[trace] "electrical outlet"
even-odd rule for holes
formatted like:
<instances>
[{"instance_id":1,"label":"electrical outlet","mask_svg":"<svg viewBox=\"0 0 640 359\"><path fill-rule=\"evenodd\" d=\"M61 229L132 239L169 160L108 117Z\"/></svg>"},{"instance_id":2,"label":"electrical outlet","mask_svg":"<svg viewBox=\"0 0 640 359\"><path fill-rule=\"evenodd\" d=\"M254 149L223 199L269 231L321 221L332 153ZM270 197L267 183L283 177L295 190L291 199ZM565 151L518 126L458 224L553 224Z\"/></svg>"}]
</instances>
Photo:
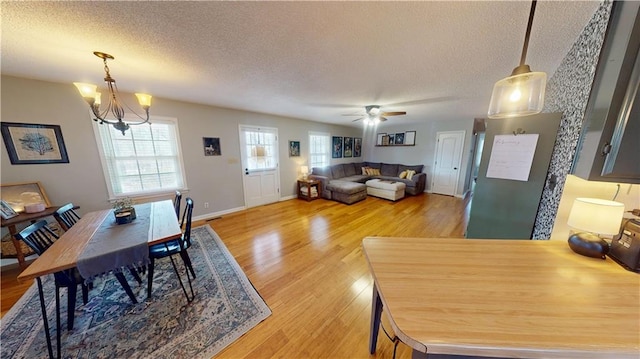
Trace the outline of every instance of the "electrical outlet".
<instances>
[{"instance_id":1,"label":"electrical outlet","mask_svg":"<svg viewBox=\"0 0 640 359\"><path fill-rule=\"evenodd\" d=\"M204 202L204 207L205 209L209 208L209 202Z\"/></svg>"}]
</instances>

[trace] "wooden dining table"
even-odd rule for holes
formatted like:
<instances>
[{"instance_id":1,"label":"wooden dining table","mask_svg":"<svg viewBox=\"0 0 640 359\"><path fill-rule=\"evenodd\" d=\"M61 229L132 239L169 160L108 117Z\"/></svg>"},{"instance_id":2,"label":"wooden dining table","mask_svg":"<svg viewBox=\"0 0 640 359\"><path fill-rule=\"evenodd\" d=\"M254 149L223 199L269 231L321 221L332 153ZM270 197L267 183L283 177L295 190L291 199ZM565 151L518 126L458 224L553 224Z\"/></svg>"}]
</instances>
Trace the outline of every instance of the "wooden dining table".
<instances>
[{"instance_id":1,"label":"wooden dining table","mask_svg":"<svg viewBox=\"0 0 640 359\"><path fill-rule=\"evenodd\" d=\"M53 358L53 353L46 311L45 300L41 278L46 275L73 268L78 266L78 262L86 248L96 236L96 232L100 229L104 232L105 225L110 221L115 221L112 209L90 212L86 214L72 227L62 235L59 239L31 264L17 277L21 281L36 279L38 286L49 356ZM141 211L136 208L136 213L149 213L149 222L147 242L149 246L179 238L183 235L179 224L172 201L166 200L138 205L134 207L149 206L148 211ZM60 336L58 330L57 341L57 358L61 353ZM121 232L113 231L114 235Z\"/></svg>"},{"instance_id":2,"label":"wooden dining table","mask_svg":"<svg viewBox=\"0 0 640 359\"><path fill-rule=\"evenodd\" d=\"M610 259L590 258L573 253L565 241L539 240L493 240L438 238L391 238L371 237L363 239L363 247L374 281L369 351L374 355L383 310L397 338L413 349L412 358L450 358L487 357L512 358L637 359L640 352L640 274L626 270Z\"/></svg>"}]
</instances>

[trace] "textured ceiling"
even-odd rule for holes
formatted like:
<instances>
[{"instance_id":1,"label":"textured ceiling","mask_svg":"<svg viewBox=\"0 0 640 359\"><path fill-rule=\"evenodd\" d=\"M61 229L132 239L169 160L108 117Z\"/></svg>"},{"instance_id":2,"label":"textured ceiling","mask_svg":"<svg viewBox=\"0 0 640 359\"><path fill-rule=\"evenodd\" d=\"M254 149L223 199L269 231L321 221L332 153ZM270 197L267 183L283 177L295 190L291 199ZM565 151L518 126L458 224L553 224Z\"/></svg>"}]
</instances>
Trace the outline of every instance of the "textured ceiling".
<instances>
[{"instance_id":1,"label":"textured ceiling","mask_svg":"<svg viewBox=\"0 0 640 359\"><path fill-rule=\"evenodd\" d=\"M408 111L406 116L393 117L387 123L412 123L431 120L468 119L485 116L494 82L508 75L519 62L530 6L529 1L369 2L174 2L1 2L1 74L68 83L76 81L101 84L104 76L101 60L92 55L93 51L108 52L116 57L109 65L121 91L147 92L159 97L344 125L359 125L341 114L362 112L365 105L378 104L386 111ZM546 71L550 77L597 8L600 2L556 1L538 1L527 59L533 71Z\"/></svg>"}]
</instances>

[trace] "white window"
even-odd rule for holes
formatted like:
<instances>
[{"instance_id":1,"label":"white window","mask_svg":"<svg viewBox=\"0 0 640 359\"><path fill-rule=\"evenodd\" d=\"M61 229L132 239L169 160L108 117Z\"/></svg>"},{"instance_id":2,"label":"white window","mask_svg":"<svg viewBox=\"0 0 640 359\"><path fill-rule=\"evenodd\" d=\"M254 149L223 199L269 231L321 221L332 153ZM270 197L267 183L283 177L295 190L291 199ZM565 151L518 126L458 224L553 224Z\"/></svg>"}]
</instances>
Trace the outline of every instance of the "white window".
<instances>
[{"instance_id":1,"label":"white window","mask_svg":"<svg viewBox=\"0 0 640 359\"><path fill-rule=\"evenodd\" d=\"M309 163L308 165L310 169L314 167L322 167L329 166L330 162L331 149L330 142L330 133L309 132Z\"/></svg>"},{"instance_id":2,"label":"white window","mask_svg":"<svg viewBox=\"0 0 640 359\"><path fill-rule=\"evenodd\" d=\"M152 124L133 125L123 134L110 125L94 123L94 128L110 198L126 196L132 197L171 192L180 189L186 188L186 183L180 147L177 119L153 117L149 120Z\"/></svg>"}]
</instances>

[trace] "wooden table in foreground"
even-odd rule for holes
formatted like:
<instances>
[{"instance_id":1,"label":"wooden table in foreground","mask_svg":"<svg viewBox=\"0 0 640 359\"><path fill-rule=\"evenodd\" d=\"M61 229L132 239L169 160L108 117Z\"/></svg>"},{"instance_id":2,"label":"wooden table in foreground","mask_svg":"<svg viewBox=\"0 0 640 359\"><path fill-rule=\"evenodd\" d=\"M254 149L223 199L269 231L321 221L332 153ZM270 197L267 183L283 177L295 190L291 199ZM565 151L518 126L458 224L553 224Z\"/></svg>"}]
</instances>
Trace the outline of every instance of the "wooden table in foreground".
<instances>
[{"instance_id":1,"label":"wooden table in foreground","mask_svg":"<svg viewBox=\"0 0 640 359\"><path fill-rule=\"evenodd\" d=\"M603 260L581 256L572 252L565 241L492 240L412 238L371 238L364 238L363 247L374 281L371 325L370 352L375 353L381 312L384 308L395 333L401 341L412 347L414 358L424 358L433 354L490 357L538 358L629 358L638 359L640 351L640 275L624 269L610 259Z\"/></svg>"}]
</instances>

